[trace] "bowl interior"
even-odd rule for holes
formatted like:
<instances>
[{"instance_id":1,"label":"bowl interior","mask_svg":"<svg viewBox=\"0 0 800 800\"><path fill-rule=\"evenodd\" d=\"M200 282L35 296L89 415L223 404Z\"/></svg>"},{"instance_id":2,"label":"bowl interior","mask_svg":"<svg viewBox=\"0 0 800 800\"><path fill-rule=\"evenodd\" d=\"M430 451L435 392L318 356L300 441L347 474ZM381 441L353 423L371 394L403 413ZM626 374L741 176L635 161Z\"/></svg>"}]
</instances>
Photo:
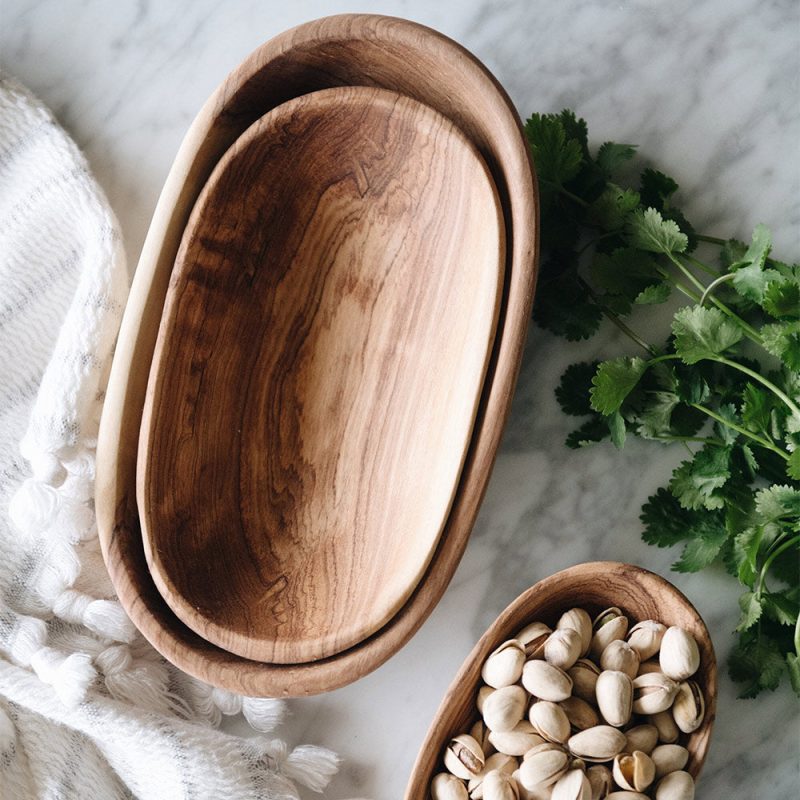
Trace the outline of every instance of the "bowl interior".
<instances>
[{"instance_id":1,"label":"bowl interior","mask_svg":"<svg viewBox=\"0 0 800 800\"><path fill-rule=\"evenodd\" d=\"M511 638L526 624L538 620L554 626L561 613L573 607L582 607L594 615L611 606L619 607L632 622L655 618L668 626L677 625L691 632L700 647L701 665L694 678L705 695L705 718L700 728L687 737L686 746L690 754L687 770L696 778L706 757L715 716L717 687L717 668L713 646L703 619L682 593L660 576L636 566L614 562L592 562L567 569L544 579L521 595L507 607L479 640L450 686L430 727L413 769L406 793L406 800L418 800L429 797L430 780L442 769L442 756L445 745L454 736L466 732L478 717L475 703L477 692L482 684L481 668L488 655L501 643Z\"/></svg>"}]
</instances>

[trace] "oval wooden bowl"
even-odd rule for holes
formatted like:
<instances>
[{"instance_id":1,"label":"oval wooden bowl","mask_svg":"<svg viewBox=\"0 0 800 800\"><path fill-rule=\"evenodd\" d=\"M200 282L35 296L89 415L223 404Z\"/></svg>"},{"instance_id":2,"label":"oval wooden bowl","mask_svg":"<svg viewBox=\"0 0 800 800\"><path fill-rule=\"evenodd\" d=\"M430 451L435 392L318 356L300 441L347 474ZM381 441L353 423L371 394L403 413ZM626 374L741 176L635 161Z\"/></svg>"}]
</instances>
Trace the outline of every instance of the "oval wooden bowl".
<instances>
[{"instance_id":1,"label":"oval wooden bowl","mask_svg":"<svg viewBox=\"0 0 800 800\"><path fill-rule=\"evenodd\" d=\"M699 645L702 665L694 677L704 694L705 718L700 728L689 736L686 746L690 754L687 770L695 777L699 774L707 754L716 711L717 671L714 649L705 623L688 599L667 580L640 567L616 562L591 562L565 569L541 581L523 593L506 608L476 644L451 684L431 724L412 771L405 795L406 800L428 800L431 779L442 769L443 748L452 737L467 731L478 717L475 705L477 691L482 684L481 668L488 655L501 643L511 638L527 623L539 620L553 626L564 611L576 606L596 614L611 606L619 607L632 620L656 619L667 625L678 625L692 633Z\"/></svg>"},{"instance_id":2,"label":"oval wooden bowl","mask_svg":"<svg viewBox=\"0 0 800 800\"><path fill-rule=\"evenodd\" d=\"M534 173L519 119L507 95L481 63L449 38L410 21L370 15L346 15L318 20L283 33L254 52L214 93L189 129L166 181L143 249L122 324L103 411L97 454L96 506L100 539L106 564L120 600L137 628L167 659L195 677L224 688L250 695L297 695L318 693L342 686L376 668L407 642L439 601L461 557L483 496L513 395L533 299L538 249L538 204ZM396 91L424 103L451 119L476 146L492 175L503 210L506 239L505 279L495 341L466 458L447 521L425 574L405 604L381 630L357 646L319 662L294 665L267 664L241 658L207 642L177 619L156 589L145 560L136 501L136 468L139 432L149 372L169 280L189 213L220 157L253 122L281 103L311 91L343 85L369 85Z\"/></svg>"},{"instance_id":3,"label":"oval wooden bowl","mask_svg":"<svg viewBox=\"0 0 800 800\"><path fill-rule=\"evenodd\" d=\"M151 370L138 458L139 506L148 565L158 588L179 619L210 642L246 658L273 663L303 663L335 655L375 633L402 607L424 574L445 523L469 443L495 331L504 267L503 217L493 183L474 147L449 120L429 107L384 89L341 87L307 94L273 109L245 132L218 164L194 206L172 274Z\"/></svg>"}]
</instances>

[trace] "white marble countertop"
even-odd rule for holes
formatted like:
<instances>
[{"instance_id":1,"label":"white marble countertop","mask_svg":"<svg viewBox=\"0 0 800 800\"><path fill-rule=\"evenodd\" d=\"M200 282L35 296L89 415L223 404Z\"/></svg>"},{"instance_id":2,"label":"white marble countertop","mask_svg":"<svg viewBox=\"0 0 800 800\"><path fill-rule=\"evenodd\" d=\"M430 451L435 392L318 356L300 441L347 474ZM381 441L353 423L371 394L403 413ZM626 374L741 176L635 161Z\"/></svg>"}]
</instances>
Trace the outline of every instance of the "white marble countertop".
<instances>
[{"instance_id":1,"label":"white marble countertop","mask_svg":"<svg viewBox=\"0 0 800 800\"><path fill-rule=\"evenodd\" d=\"M473 0L365 2L279 2L252 0L182 2L38 0L1 0L0 5L0 63L47 101L86 152L122 223L131 265L135 263L160 187L186 127L214 87L253 48L282 29L321 15L356 10L396 14L429 24L465 44L495 72L523 114L572 107L588 120L593 144L609 139L640 144L640 153L679 181L685 213L704 231L746 237L759 220L773 227L777 252L796 259L800 250L800 6L793 0L630 1L624 2ZM608 445L573 453L561 444L571 422L556 408L552 391L562 370L570 361L609 352L618 346L611 331L583 346L571 345L532 327L515 402L491 485L463 562L439 607L409 645L380 669L354 685L321 697L294 702L285 738L328 745L342 753L345 765L325 796L335 799L354 796L398 800L429 722L456 669L483 629L518 593L545 575L582 560L613 559L638 563L669 577L691 598L709 624L721 662L725 662L737 620L737 585L719 570L686 577L668 572L675 553L651 549L640 541L639 507L681 458L681 451L636 442L619 454ZM790 797L798 782L797 703L786 686L755 701L735 700L735 688L722 670L716 733L697 796L710 800Z\"/></svg>"}]
</instances>

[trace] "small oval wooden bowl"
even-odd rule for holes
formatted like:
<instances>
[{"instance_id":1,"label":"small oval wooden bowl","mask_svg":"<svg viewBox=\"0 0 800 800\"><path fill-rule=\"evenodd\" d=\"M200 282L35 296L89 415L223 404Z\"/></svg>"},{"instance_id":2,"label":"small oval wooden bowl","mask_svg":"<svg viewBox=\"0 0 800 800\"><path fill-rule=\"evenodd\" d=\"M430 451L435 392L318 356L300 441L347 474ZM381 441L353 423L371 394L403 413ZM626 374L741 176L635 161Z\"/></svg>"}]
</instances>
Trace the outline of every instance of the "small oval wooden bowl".
<instances>
[{"instance_id":1,"label":"small oval wooden bowl","mask_svg":"<svg viewBox=\"0 0 800 800\"><path fill-rule=\"evenodd\" d=\"M566 569L544 579L523 593L506 608L476 644L451 684L431 724L412 771L405 795L406 800L428 800L431 779L443 769L442 758L445 745L454 736L467 731L478 717L475 705L476 694L482 684L481 668L488 655L501 643L513 637L524 625L538 620L553 626L564 611L576 606L585 608L591 615L613 606L618 607L632 620L656 619L665 624L683 627L695 637L700 649L701 665L694 678L703 692L706 707L704 720L700 728L689 736L686 746L690 754L687 769L696 779L706 758L715 717L717 689L717 669L714 649L706 626L699 614L686 597L664 578L640 567L616 562L590 562Z\"/></svg>"},{"instance_id":2,"label":"small oval wooden bowl","mask_svg":"<svg viewBox=\"0 0 800 800\"><path fill-rule=\"evenodd\" d=\"M165 183L141 255L119 335L101 421L97 455L96 504L99 535L105 561L119 599L137 628L172 663L201 680L243 694L267 696L313 694L344 686L376 668L407 642L438 603L463 553L487 484L511 401L523 351L536 281L538 246L538 202L534 172L521 124L511 101L488 70L464 48L435 31L404 19L357 14L323 18L283 33L256 50L218 88L190 127ZM269 664L245 659L210 644L179 621L159 594L147 568L136 501L136 469L140 427L149 372L169 281L183 232L196 199L221 156L253 122L285 101L316 90L351 84L386 88L420 101L452 120L477 148L492 175L503 210L506 239L505 279L496 335L470 443L448 518L425 574L404 606L380 631L353 648L319 662L294 665Z\"/></svg>"}]
</instances>

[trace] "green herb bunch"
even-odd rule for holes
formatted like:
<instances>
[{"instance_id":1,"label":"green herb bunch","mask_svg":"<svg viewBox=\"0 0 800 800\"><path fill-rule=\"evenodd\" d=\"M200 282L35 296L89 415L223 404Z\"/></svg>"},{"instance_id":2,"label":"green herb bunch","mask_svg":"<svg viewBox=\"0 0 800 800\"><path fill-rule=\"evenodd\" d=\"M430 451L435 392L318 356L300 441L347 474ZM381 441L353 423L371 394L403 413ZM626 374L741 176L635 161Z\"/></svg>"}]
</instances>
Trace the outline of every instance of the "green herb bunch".
<instances>
[{"instance_id":1,"label":"green herb bunch","mask_svg":"<svg viewBox=\"0 0 800 800\"><path fill-rule=\"evenodd\" d=\"M540 182L543 259L534 318L543 327L572 341L592 337L606 318L634 342L635 354L601 362L572 364L563 375L555 393L564 412L584 419L565 444L575 449L608 438L620 449L629 434L663 443L680 443L689 452L666 486L653 494L642 509L643 540L660 547L684 545L674 570L694 573L718 561L743 584L739 637L730 662L730 676L743 683L742 697L777 687L786 669L795 692L800 695L800 286L800 265L783 263L771 256L771 234L762 224L756 227L750 243L698 234L674 204L677 182L650 167L640 174L636 189L621 185L620 173L632 174L635 146L607 142L591 154L585 121L566 110L559 114L535 114L525 123ZM671 331L654 343L635 330L629 316L635 307L665 303L671 296L686 299L671 318ZM712 251L713 259L698 257L700 251Z\"/></svg>"}]
</instances>

